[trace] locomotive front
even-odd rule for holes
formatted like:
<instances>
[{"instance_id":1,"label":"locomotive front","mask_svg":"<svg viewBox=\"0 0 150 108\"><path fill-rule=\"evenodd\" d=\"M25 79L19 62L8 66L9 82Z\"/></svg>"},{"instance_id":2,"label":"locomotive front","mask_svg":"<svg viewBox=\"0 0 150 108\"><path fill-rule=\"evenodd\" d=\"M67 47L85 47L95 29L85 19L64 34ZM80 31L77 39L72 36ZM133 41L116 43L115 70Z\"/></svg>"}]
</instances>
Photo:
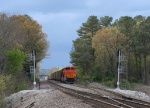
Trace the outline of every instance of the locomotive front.
<instances>
[{"instance_id":1,"label":"locomotive front","mask_svg":"<svg viewBox=\"0 0 150 108\"><path fill-rule=\"evenodd\" d=\"M76 80L76 71L74 66L68 66L62 69L61 79L63 82L70 83L74 83Z\"/></svg>"}]
</instances>

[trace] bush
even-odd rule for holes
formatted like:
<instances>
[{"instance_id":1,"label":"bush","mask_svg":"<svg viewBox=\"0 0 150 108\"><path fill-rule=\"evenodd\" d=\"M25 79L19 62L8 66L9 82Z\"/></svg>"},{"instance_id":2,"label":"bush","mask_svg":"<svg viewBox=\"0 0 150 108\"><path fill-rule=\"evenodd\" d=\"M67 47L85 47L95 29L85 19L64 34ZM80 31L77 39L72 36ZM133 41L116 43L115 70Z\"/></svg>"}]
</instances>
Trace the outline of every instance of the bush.
<instances>
[{"instance_id":1,"label":"bush","mask_svg":"<svg viewBox=\"0 0 150 108\"><path fill-rule=\"evenodd\" d=\"M82 79L83 73L81 70L77 69L76 68L77 79Z\"/></svg>"},{"instance_id":2,"label":"bush","mask_svg":"<svg viewBox=\"0 0 150 108\"><path fill-rule=\"evenodd\" d=\"M115 88L115 79L111 79L111 81L109 77L106 77L104 81L103 79L102 85L104 85L111 88Z\"/></svg>"},{"instance_id":3,"label":"bush","mask_svg":"<svg viewBox=\"0 0 150 108\"><path fill-rule=\"evenodd\" d=\"M24 81L19 83L18 84L15 88L15 91L18 92L22 90L28 89L26 87L26 82Z\"/></svg>"},{"instance_id":4,"label":"bush","mask_svg":"<svg viewBox=\"0 0 150 108\"><path fill-rule=\"evenodd\" d=\"M1 108L2 104L5 94L5 91L7 87L7 83L8 83L11 77L12 76L8 76L0 75L0 106Z\"/></svg>"},{"instance_id":5,"label":"bush","mask_svg":"<svg viewBox=\"0 0 150 108\"><path fill-rule=\"evenodd\" d=\"M132 91L133 87L133 86L130 82L125 79L121 79L120 81L121 83L120 84L120 88L123 89L131 89Z\"/></svg>"},{"instance_id":6,"label":"bush","mask_svg":"<svg viewBox=\"0 0 150 108\"><path fill-rule=\"evenodd\" d=\"M140 79L134 78L136 77L131 77L130 82L137 83L142 83L142 80Z\"/></svg>"},{"instance_id":7,"label":"bush","mask_svg":"<svg viewBox=\"0 0 150 108\"><path fill-rule=\"evenodd\" d=\"M103 72L100 66L99 65L95 65L92 69L91 78L91 80L95 82L99 82L102 81L102 76L103 78L102 74Z\"/></svg>"},{"instance_id":8,"label":"bush","mask_svg":"<svg viewBox=\"0 0 150 108\"><path fill-rule=\"evenodd\" d=\"M105 82L113 80L114 79L110 76L106 77L101 81L104 82Z\"/></svg>"},{"instance_id":9,"label":"bush","mask_svg":"<svg viewBox=\"0 0 150 108\"><path fill-rule=\"evenodd\" d=\"M23 65L25 57L25 53L20 51L21 50L13 49L7 52L8 61L8 65L7 68L9 72L13 74L22 70L23 69Z\"/></svg>"},{"instance_id":10,"label":"bush","mask_svg":"<svg viewBox=\"0 0 150 108\"><path fill-rule=\"evenodd\" d=\"M6 78L2 75L0 75L0 87L1 85L0 90L0 106L1 106L3 98L4 98L4 92L6 88L5 79Z\"/></svg>"},{"instance_id":11,"label":"bush","mask_svg":"<svg viewBox=\"0 0 150 108\"><path fill-rule=\"evenodd\" d=\"M98 76L92 76L91 80L94 82L98 82L101 81L101 77L97 75Z\"/></svg>"}]
</instances>

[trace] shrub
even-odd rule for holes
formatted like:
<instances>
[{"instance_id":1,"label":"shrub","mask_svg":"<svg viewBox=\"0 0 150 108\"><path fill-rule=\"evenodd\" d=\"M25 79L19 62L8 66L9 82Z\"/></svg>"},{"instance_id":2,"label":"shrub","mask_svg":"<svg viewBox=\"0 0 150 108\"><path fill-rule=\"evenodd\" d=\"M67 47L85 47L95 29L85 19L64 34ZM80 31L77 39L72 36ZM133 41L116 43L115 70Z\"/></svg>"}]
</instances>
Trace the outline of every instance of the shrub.
<instances>
[{"instance_id":1,"label":"shrub","mask_svg":"<svg viewBox=\"0 0 150 108\"><path fill-rule=\"evenodd\" d=\"M108 87L114 88L115 86L115 79L111 79L111 81L109 77L106 77L104 81L103 79L102 85L104 85Z\"/></svg>"},{"instance_id":2,"label":"shrub","mask_svg":"<svg viewBox=\"0 0 150 108\"><path fill-rule=\"evenodd\" d=\"M27 89L26 86L26 82L24 81L19 83L18 83L15 88L15 90L16 92Z\"/></svg>"},{"instance_id":3,"label":"shrub","mask_svg":"<svg viewBox=\"0 0 150 108\"><path fill-rule=\"evenodd\" d=\"M121 83L120 84L120 88L123 89L133 89L133 87L131 83L125 79L121 79L120 81Z\"/></svg>"},{"instance_id":4,"label":"shrub","mask_svg":"<svg viewBox=\"0 0 150 108\"><path fill-rule=\"evenodd\" d=\"M8 76L0 75L0 106L1 108L2 104L5 94L5 91L7 87L7 83L8 83L11 77L12 76Z\"/></svg>"},{"instance_id":5,"label":"shrub","mask_svg":"<svg viewBox=\"0 0 150 108\"><path fill-rule=\"evenodd\" d=\"M6 88L5 79L6 78L2 75L0 75L0 87L1 85L0 90L0 106L1 106L3 98L4 98L4 92Z\"/></svg>"},{"instance_id":6,"label":"shrub","mask_svg":"<svg viewBox=\"0 0 150 108\"><path fill-rule=\"evenodd\" d=\"M7 52L8 61L8 65L7 68L9 72L13 74L22 70L23 69L23 65L25 57L25 54L19 50L17 49L13 49Z\"/></svg>"}]
</instances>

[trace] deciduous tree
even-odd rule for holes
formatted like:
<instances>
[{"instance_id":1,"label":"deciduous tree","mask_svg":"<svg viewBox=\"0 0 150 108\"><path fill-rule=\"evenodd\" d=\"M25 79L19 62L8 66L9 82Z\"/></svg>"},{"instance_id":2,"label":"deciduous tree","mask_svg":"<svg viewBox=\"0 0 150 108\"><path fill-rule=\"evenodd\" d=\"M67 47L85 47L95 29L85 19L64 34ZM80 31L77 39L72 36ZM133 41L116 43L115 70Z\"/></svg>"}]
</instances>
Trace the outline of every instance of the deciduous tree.
<instances>
[{"instance_id":1,"label":"deciduous tree","mask_svg":"<svg viewBox=\"0 0 150 108\"><path fill-rule=\"evenodd\" d=\"M22 31L23 35L24 36L19 36L22 38L18 40L17 39L17 43L22 45L23 47L23 51L27 53L31 53L31 52L34 48L36 51L36 61L38 62L45 57L47 51L49 46L49 42L46 40L47 36L42 30L42 26L36 21L29 17L30 16L24 15L14 15L13 14L12 19L17 19L18 23L20 26L20 30Z\"/></svg>"},{"instance_id":2,"label":"deciduous tree","mask_svg":"<svg viewBox=\"0 0 150 108\"><path fill-rule=\"evenodd\" d=\"M101 72L101 76L102 74L105 78L106 76L106 74L110 76L112 75L114 76L116 74L117 70L116 66L117 58L116 54L118 49L119 48L120 48L124 49L122 45L122 43L126 41L126 36L124 34L120 33L120 31L115 27L105 27L107 28L103 28L98 31L94 37L92 41L92 45L95 50L96 62L97 63L98 63L102 70Z\"/></svg>"}]
</instances>

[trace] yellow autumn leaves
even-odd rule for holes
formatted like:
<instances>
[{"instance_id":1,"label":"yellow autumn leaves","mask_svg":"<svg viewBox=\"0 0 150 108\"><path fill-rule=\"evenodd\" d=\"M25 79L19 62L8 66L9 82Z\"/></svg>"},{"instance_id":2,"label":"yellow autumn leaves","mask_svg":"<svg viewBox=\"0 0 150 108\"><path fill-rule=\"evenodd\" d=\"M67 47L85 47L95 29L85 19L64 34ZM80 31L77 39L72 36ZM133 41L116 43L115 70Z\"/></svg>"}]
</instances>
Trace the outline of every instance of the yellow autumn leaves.
<instances>
[{"instance_id":1,"label":"yellow autumn leaves","mask_svg":"<svg viewBox=\"0 0 150 108\"><path fill-rule=\"evenodd\" d=\"M96 35L93 37L92 42L92 46L95 50L95 54L96 58L101 58L105 51L106 52L111 52L111 54L116 54L118 48L124 48L121 45L122 43L126 41L126 36L124 34L120 33L120 31L115 27L107 27L103 28L97 31Z\"/></svg>"}]
</instances>

